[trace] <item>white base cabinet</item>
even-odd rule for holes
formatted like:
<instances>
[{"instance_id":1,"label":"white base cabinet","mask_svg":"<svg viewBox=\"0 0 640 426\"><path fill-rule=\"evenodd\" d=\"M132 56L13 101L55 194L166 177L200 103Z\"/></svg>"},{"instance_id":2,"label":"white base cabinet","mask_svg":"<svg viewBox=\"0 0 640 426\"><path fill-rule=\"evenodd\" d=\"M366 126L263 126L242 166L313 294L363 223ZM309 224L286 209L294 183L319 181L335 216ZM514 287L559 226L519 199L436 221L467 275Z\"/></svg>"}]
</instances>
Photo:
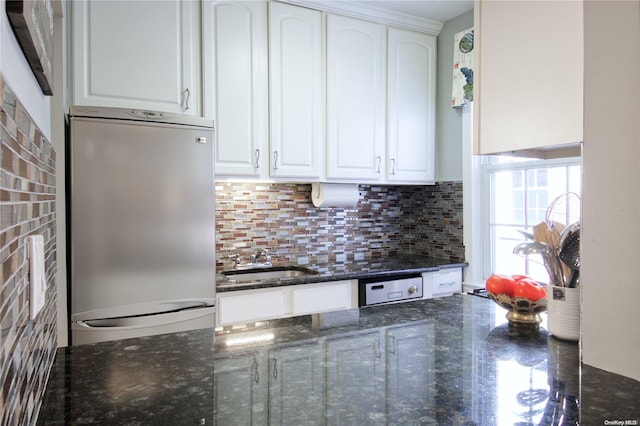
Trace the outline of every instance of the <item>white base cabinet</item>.
<instances>
[{"instance_id":1,"label":"white base cabinet","mask_svg":"<svg viewBox=\"0 0 640 426\"><path fill-rule=\"evenodd\" d=\"M217 296L217 317L216 325L224 325L285 317L290 315L291 310L290 305L290 290L284 287L278 287L267 289L239 291L227 293L223 293Z\"/></svg>"},{"instance_id":2,"label":"white base cabinet","mask_svg":"<svg viewBox=\"0 0 640 426\"><path fill-rule=\"evenodd\" d=\"M72 101L73 105L115 107L200 115L200 28L198 3L189 0L115 1L90 0L70 2L72 37Z\"/></svg>"},{"instance_id":3,"label":"white base cabinet","mask_svg":"<svg viewBox=\"0 0 640 426\"><path fill-rule=\"evenodd\" d=\"M358 280L344 280L319 283L223 292L217 294L216 325L220 326L286 317L320 313L340 311L358 308ZM435 297L448 296L462 291L462 267L453 267L431 272L422 273L423 287L423 300Z\"/></svg>"},{"instance_id":4,"label":"white base cabinet","mask_svg":"<svg viewBox=\"0 0 640 426\"><path fill-rule=\"evenodd\" d=\"M344 280L331 282L235 291L217 294L217 314L216 325L221 326L232 324L310 314L358 308L358 280Z\"/></svg>"},{"instance_id":5,"label":"white base cabinet","mask_svg":"<svg viewBox=\"0 0 640 426\"><path fill-rule=\"evenodd\" d=\"M325 285L296 286L291 289L292 297L292 315L300 315L345 310L357 307L358 298L357 291L357 285L354 285L352 281L343 281L339 282L329 283Z\"/></svg>"},{"instance_id":6,"label":"white base cabinet","mask_svg":"<svg viewBox=\"0 0 640 426\"><path fill-rule=\"evenodd\" d=\"M432 272L427 272L422 274L423 280L423 299L427 299L435 297L447 296L462 292L462 268L447 268Z\"/></svg>"}]
</instances>

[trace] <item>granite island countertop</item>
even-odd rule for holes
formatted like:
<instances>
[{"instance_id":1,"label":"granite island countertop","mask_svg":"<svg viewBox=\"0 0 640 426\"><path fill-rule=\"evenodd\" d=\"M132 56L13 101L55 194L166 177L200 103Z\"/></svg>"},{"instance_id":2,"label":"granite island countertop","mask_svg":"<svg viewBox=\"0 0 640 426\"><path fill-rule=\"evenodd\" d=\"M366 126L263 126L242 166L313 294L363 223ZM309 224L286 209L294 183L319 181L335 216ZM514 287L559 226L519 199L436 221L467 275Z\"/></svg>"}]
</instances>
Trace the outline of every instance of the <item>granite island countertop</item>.
<instances>
[{"instance_id":1,"label":"granite island countertop","mask_svg":"<svg viewBox=\"0 0 640 426\"><path fill-rule=\"evenodd\" d=\"M317 265L298 265L312 270L316 274L299 277L262 280L257 282L243 283L236 282L221 273L216 275L216 292L222 292L260 288L305 284L334 281L378 277L386 277L396 275L430 272L444 269L469 266L467 262L454 261L430 257L412 256L390 256L385 258L346 262L340 262ZM284 264L275 266L289 266Z\"/></svg>"},{"instance_id":2,"label":"granite island countertop","mask_svg":"<svg viewBox=\"0 0 640 426\"><path fill-rule=\"evenodd\" d=\"M241 326L207 329L58 349L37 424L180 425L274 424L427 425L577 424L579 411L582 425L601 425L608 421L640 421L640 382L580 364L577 344L556 339L547 333L544 320L538 331L508 327L504 310L487 299L460 293L449 297L369 307L340 312L258 322Z\"/></svg>"}]
</instances>

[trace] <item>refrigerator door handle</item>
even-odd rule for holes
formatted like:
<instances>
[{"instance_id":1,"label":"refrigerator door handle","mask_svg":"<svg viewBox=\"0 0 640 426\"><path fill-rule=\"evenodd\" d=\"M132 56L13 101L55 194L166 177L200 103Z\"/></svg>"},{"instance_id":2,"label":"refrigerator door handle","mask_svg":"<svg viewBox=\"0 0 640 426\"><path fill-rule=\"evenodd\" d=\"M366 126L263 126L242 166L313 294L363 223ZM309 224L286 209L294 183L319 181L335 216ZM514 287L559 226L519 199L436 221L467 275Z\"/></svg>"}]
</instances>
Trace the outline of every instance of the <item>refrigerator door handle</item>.
<instances>
[{"instance_id":1,"label":"refrigerator door handle","mask_svg":"<svg viewBox=\"0 0 640 426\"><path fill-rule=\"evenodd\" d=\"M215 298L199 298L197 299L183 299L167 300L126 305L72 314L71 319L73 322L86 321L98 319L106 319L130 317L149 315L156 315L182 311L199 308L215 306Z\"/></svg>"},{"instance_id":2,"label":"refrigerator door handle","mask_svg":"<svg viewBox=\"0 0 640 426\"><path fill-rule=\"evenodd\" d=\"M196 302L190 301L171 301L169 302L163 302L158 304L161 306L166 307L161 313L178 312L192 309L196 309L210 307L213 305L205 301L200 301Z\"/></svg>"},{"instance_id":3,"label":"refrigerator door handle","mask_svg":"<svg viewBox=\"0 0 640 426\"><path fill-rule=\"evenodd\" d=\"M156 314L125 317L75 321L76 326L86 329L100 329L107 330L130 329L154 327L175 323L178 315L180 321L187 321L211 314L216 311L214 306L194 306L180 310Z\"/></svg>"}]
</instances>

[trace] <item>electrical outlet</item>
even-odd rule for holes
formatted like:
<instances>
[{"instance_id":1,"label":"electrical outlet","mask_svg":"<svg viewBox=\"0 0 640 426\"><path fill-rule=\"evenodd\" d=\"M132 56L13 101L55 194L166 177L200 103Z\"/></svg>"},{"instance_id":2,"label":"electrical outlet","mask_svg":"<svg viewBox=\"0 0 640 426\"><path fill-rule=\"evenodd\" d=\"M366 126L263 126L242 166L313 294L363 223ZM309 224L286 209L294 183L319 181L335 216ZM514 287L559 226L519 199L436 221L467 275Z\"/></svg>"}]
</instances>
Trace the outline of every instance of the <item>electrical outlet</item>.
<instances>
[{"instance_id":1,"label":"electrical outlet","mask_svg":"<svg viewBox=\"0 0 640 426\"><path fill-rule=\"evenodd\" d=\"M26 238L27 242L29 263L30 293L30 319L34 320L40 310L44 307L46 296L46 286L44 252L44 239L42 235L33 235Z\"/></svg>"}]
</instances>

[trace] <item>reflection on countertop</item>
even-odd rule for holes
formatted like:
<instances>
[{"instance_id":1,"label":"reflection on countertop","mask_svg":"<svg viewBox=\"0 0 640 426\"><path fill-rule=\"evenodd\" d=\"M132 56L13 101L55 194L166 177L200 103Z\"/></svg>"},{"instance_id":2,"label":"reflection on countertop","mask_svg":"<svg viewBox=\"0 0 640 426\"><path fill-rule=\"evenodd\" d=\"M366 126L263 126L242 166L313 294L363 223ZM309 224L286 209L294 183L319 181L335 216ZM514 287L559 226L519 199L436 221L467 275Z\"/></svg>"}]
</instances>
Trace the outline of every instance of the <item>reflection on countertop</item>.
<instances>
[{"instance_id":1,"label":"reflection on countertop","mask_svg":"<svg viewBox=\"0 0 640 426\"><path fill-rule=\"evenodd\" d=\"M38 424L243 424L474 425L577 424L579 409L583 425L602 425L605 420L640 420L639 382L587 366L579 367L578 344L558 340L548 334L544 324L534 333L508 327L503 310L487 299L460 294L450 297L363 308L330 314L305 316L232 326L59 349Z\"/></svg>"}]
</instances>

